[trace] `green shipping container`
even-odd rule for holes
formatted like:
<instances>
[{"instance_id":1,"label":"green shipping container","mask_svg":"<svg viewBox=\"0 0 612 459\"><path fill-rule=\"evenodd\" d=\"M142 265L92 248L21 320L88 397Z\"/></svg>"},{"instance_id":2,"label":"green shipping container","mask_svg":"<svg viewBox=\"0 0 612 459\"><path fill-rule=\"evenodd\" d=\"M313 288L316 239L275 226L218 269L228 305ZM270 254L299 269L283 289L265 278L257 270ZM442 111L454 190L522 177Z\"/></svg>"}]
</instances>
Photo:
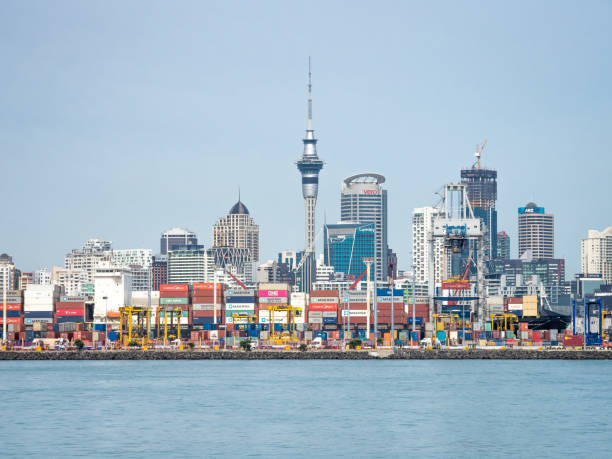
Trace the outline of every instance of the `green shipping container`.
<instances>
[{"instance_id":1,"label":"green shipping container","mask_svg":"<svg viewBox=\"0 0 612 459\"><path fill-rule=\"evenodd\" d=\"M179 305L185 305L189 303L189 299L187 298L159 298L160 304Z\"/></svg>"},{"instance_id":2,"label":"green shipping container","mask_svg":"<svg viewBox=\"0 0 612 459\"><path fill-rule=\"evenodd\" d=\"M491 322L485 322L485 331L492 331L492 326Z\"/></svg>"}]
</instances>

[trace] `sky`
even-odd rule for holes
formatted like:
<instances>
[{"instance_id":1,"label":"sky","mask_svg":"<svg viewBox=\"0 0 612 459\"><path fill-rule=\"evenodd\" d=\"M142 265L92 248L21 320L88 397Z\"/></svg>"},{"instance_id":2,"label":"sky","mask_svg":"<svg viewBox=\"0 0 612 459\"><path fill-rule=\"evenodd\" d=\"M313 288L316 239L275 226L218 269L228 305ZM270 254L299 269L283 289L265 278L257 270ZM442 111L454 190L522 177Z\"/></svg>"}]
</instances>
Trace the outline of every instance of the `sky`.
<instances>
[{"instance_id":1,"label":"sky","mask_svg":"<svg viewBox=\"0 0 612 459\"><path fill-rule=\"evenodd\" d=\"M203 245L211 246L212 225L234 205L240 187L242 199L260 228L261 260L273 259L280 250L304 249L304 211L297 165L306 128L308 56L312 56L314 129L324 167L320 175L316 228L339 219L341 181L355 173L374 172L385 176L389 202L389 244L398 254L400 269L411 269L411 210L438 202L435 193L446 183L459 181L460 169L473 165L475 145L487 139L482 166L498 170L498 227L511 235L513 257L517 256L517 208L532 200L555 216L556 256L566 258L568 278L580 270L580 241L590 230L612 226L611 172L612 168L612 3L600 1L428 2L315 1L299 2L20 1L0 2L0 189L3 205L0 220L0 251L9 253L24 272L63 263L65 254L94 237L112 241L114 248L151 248L158 253L160 232L178 225L195 231Z\"/></svg>"}]
</instances>

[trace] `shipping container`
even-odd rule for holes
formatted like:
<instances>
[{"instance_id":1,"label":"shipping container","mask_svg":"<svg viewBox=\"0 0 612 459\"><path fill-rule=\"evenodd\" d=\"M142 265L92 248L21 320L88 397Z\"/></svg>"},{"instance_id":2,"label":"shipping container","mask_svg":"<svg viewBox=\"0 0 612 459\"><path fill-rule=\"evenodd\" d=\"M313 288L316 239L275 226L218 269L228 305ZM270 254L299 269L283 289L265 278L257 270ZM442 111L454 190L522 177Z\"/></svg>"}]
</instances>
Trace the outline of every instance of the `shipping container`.
<instances>
[{"instance_id":1,"label":"shipping container","mask_svg":"<svg viewBox=\"0 0 612 459\"><path fill-rule=\"evenodd\" d=\"M164 292L189 292L189 285L187 284L163 284L159 286L160 295Z\"/></svg>"},{"instance_id":2,"label":"shipping container","mask_svg":"<svg viewBox=\"0 0 612 459\"><path fill-rule=\"evenodd\" d=\"M259 290L259 294L260 302L262 298L284 298L286 302L287 301L289 292L288 290Z\"/></svg>"},{"instance_id":3,"label":"shipping container","mask_svg":"<svg viewBox=\"0 0 612 459\"><path fill-rule=\"evenodd\" d=\"M187 298L171 297L172 298L163 297L161 298L160 299L160 304L163 305L184 305L189 304L189 299Z\"/></svg>"}]
</instances>

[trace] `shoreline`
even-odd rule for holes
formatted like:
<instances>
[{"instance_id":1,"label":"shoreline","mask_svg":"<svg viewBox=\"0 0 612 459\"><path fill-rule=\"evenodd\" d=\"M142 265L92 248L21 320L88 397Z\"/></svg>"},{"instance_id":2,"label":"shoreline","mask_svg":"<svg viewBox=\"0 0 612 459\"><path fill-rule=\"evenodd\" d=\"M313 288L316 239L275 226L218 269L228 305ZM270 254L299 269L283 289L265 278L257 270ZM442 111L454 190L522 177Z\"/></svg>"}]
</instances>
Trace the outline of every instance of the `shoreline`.
<instances>
[{"instance_id":1,"label":"shoreline","mask_svg":"<svg viewBox=\"0 0 612 459\"><path fill-rule=\"evenodd\" d=\"M503 350L497 349L491 350L478 349L474 350L403 350L396 353L389 351L275 351L242 351L158 350L68 351L0 351L0 361L83 360L612 360L612 351L592 350Z\"/></svg>"}]
</instances>

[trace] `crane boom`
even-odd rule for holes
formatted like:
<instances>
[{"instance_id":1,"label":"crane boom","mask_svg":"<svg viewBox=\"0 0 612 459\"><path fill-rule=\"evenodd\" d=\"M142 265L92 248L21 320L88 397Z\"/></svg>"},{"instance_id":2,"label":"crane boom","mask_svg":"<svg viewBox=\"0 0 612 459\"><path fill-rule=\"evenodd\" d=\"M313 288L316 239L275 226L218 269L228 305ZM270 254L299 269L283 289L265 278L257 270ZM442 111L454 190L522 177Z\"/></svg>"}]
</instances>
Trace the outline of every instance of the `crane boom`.
<instances>
[{"instance_id":1,"label":"crane boom","mask_svg":"<svg viewBox=\"0 0 612 459\"><path fill-rule=\"evenodd\" d=\"M357 285L363 278L366 274L367 272L367 268L354 282L348 289L349 291L354 289Z\"/></svg>"},{"instance_id":2,"label":"crane boom","mask_svg":"<svg viewBox=\"0 0 612 459\"><path fill-rule=\"evenodd\" d=\"M239 286L245 290L248 290L247 286L242 282L228 270L224 271L237 283L239 284Z\"/></svg>"}]
</instances>

